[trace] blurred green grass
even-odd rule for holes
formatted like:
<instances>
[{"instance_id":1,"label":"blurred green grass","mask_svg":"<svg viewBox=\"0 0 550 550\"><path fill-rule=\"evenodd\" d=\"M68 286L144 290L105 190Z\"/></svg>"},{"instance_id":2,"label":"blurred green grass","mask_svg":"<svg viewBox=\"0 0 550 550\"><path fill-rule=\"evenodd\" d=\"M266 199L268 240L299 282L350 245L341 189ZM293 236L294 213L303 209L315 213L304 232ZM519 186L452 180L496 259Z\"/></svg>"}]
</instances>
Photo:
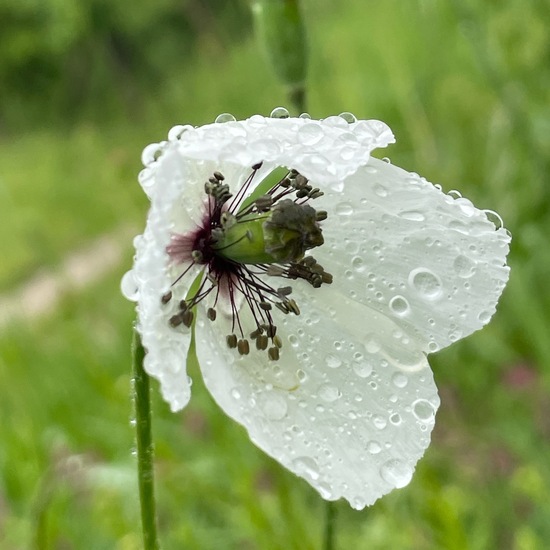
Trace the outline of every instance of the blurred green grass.
<instances>
[{"instance_id":1,"label":"blurred green grass","mask_svg":"<svg viewBox=\"0 0 550 550\"><path fill-rule=\"evenodd\" d=\"M304 4L312 48L308 110L317 118L348 110L362 117L380 118L390 124L399 141L386 152L395 164L418 172L448 189L457 188L478 205L499 211L514 236L511 280L494 320L486 329L431 359L443 400L432 442L411 483L360 514L338 504L338 547L379 549L468 548L544 549L550 539L550 465L550 380L550 295L546 284L550 273L548 176L550 141L548 5L541 1L444 2L440 0L335 3L309 0ZM8 324L0 332L0 548L79 548L132 550L140 548L131 425L129 347L133 310L119 295L118 280L132 260L128 242L124 265L90 288L66 295L56 312L43 319ZM225 110L241 118L285 103L282 87L274 81L249 33L220 35L199 27L194 45L177 65L171 58L158 87L134 85L132 102L115 101L107 118L92 95L64 118L24 119L24 100L6 120L0 135L1 248L0 289L6 295L46 266L54 271L62 258L95 237L125 224L143 225L147 204L135 180L142 146L161 139L174 123L206 123ZM311 489L254 448L242 430L216 409L195 371L193 402L182 414L172 415L155 390L154 406L160 522L164 547L208 549L320 548L324 505ZM120 94L120 80L107 72L101 88Z\"/></svg>"}]
</instances>

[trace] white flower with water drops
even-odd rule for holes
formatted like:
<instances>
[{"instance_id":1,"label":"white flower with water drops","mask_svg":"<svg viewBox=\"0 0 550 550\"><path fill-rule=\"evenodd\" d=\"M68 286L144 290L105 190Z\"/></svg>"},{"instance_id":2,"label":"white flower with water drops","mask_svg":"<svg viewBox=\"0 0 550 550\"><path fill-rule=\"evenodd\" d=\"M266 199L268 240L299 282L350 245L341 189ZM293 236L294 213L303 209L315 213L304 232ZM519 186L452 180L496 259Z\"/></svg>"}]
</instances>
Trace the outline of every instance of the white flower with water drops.
<instances>
[{"instance_id":1,"label":"white flower with water drops","mask_svg":"<svg viewBox=\"0 0 550 550\"><path fill-rule=\"evenodd\" d=\"M152 202L145 231L135 239L135 264L122 280L123 294L138 302L138 329L147 352L144 369L160 381L163 396L174 411L184 408L190 397L190 381L185 370L193 330L199 363L207 388L223 410L246 428L253 442L287 468L305 479L327 500L347 499L356 510L371 504L381 496L410 482L417 461L428 447L439 399L426 356L477 330L489 322L510 273L505 263L511 238L494 213L478 209L457 193L447 194L417 175L370 156L371 151L394 142L390 129L381 121L358 121L348 114L316 121L308 117L292 118L281 108L273 113L285 118L255 116L241 122L226 114L204 127L177 126L169 132L168 140L148 146L142 154L145 167L138 179Z\"/></svg>"}]
</instances>

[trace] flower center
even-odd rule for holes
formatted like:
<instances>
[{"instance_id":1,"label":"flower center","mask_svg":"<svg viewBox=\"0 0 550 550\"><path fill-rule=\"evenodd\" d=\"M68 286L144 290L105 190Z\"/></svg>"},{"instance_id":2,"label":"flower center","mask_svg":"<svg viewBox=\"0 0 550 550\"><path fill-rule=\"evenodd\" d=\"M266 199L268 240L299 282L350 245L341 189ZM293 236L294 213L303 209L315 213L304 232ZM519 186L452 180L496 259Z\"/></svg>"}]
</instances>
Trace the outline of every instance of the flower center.
<instances>
[{"instance_id":1,"label":"flower center","mask_svg":"<svg viewBox=\"0 0 550 550\"><path fill-rule=\"evenodd\" d=\"M172 286L177 284L196 265L204 267L185 299L180 301L177 313L168 320L173 328L192 325L197 304L209 297L208 318L214 322L217 316L217 308L222 300L229 304L232 317L231 333L227 335L227 345L245 356L250 352L250 340L255 341L257 350L267 350L268 358L278 360L282 341L277 334L273 306L284 314L300 314L298 304L290 297L292 286L275 287L265 281L265 276L275 276L293 280L303 279L316 288L332 282L332 276L311 256L305 256L306 251L322 245L324 241L319 223L327 217L326 211L318 211L306 203L323 195L319 188L313 188L307 179L295 170L285 171L281 178L280 169L274 171L247 196L261 163L252 166L252 173L233 197L222 173L216 171L205 184L206 204L202 223L197 229L185 234L174 234L167 252L175 264L185 264L185 269ZM241 323L241 307L249 307L255 326L251 332ZM173 298L170 292L161 298L164 305Z\"/></svg>"}]
</instances>

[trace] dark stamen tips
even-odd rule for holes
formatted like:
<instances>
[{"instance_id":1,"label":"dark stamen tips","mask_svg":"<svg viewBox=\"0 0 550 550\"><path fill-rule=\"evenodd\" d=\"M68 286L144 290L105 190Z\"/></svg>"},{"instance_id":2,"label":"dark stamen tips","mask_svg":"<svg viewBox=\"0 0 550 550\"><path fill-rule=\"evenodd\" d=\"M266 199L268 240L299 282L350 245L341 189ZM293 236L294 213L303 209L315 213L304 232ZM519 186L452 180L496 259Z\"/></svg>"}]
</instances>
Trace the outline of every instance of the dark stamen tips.
<instances>
[{"instance_id":1,"label":"dark stamen tips","mask_svg":"<svg viewBox=\"0 0 550 550\"><path fill-rule=\"evenodd\" d=\"M207 312L207 316L210 321L214 321L216 318L217 314L215 309L213 308L208 308Z\"/></svg>"},{"instance_id":2,"label":"dark stamen tips","mask_svg":"<svg viewBox=\"0 0 550 550\"><path fill-rule=\"evenodd\" d=\"M249 343L247 339L240 339L237 344L237 348L240 355L248 355L250 351L250 348Z\"/></svg>"},{"instance_id":3,"label":"dark stamen tips","mask_svg":"<svg viewBox=\"0 0 550 550\"><path fill-rule=\"evenodd\" d=\"M226 341L229 348L232 349L236 348L238 342L237 337L235 334L231 334L226 337Z\"/></svg>"},{"instance_id":4,"label":"dark stamen tips","mask_svg":"<svg viewBox=\"0 0 550 550\"><path fill-rule=\"evenodd\" d=\"M271 347L268 351L268 355L269 359L273 361L277 361L278 360L280 355L279 352L279 348L275 347Z\"/></svg>"}]
</instances>

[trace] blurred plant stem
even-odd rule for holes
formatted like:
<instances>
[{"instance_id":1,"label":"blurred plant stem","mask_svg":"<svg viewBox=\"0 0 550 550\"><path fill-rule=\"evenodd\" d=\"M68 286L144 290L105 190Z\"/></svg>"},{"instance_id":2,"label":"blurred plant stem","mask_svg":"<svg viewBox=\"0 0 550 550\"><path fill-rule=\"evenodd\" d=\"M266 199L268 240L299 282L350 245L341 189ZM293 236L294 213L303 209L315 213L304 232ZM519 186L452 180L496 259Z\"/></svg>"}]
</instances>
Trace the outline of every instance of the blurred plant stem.
<instances>
[{"instance_id":1,"label":"blurred plant stem","mask_svg":"<svg viewBox=\"0 0 550 550\"><path fill-rule=\"evenodd\" d=\"M138 331L134 329L132 350L133 364L133 386L135 406L135 417L139 491L143 538L144 550L159 550L159 544L157 538L156 507L154 493L154 471L153 467L154 449L152 440L150 391L149 378L143 368L143 361L145 354Z\"/></svg>"},{"instance_id":2,"label":"blurred plant stem","mask_svg":"<svg viewBox=\"0 0 550 550\"><path fill-rule=\"evenodd\" d=\"M252 0L252 8L257 36L277 77L286 88L289 101L297 112L302 114L305 110L307 64L308 66L308 47L305 26L299 0Z\"/></svg>"},{"instance_id":3,"label":"blurred plant stem","mask_svg":"<svg viewBox=\"0 0 550 550\"><path fill-rule=\"evenodd\" d=\"M325 525L323 546L323 550L334 550L335 528L336 510L335 506L336 506L335 502L331 501L325 501Z\"/></svg>"}]
</instances>

